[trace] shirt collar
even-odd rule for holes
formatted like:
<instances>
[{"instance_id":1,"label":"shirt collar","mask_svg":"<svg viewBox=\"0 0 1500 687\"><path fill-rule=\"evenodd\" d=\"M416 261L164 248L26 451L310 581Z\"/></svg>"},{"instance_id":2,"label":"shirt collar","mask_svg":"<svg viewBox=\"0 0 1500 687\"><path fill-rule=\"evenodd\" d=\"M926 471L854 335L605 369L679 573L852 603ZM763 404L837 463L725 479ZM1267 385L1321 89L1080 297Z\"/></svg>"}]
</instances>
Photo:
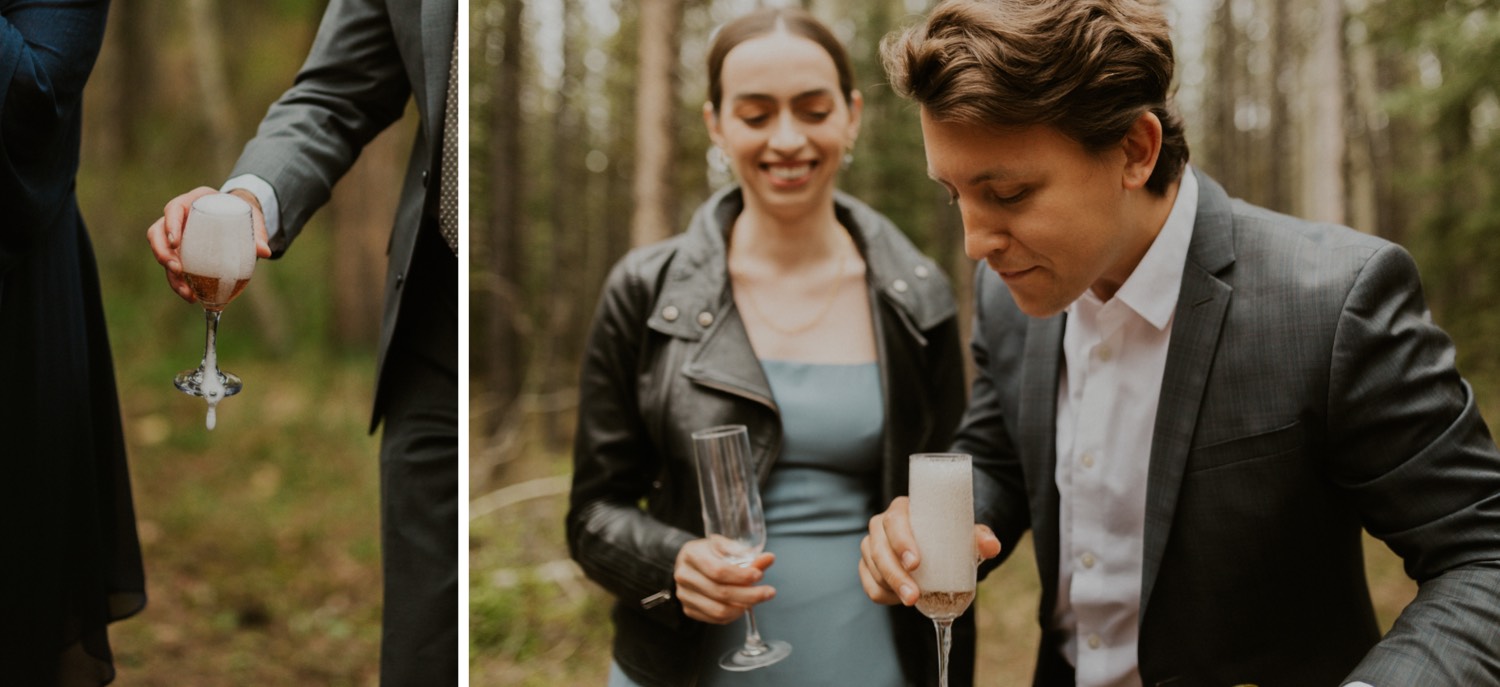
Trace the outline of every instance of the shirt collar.
<instances>
[{"instance_id":1,"label":"shirt collar","mask_svg":"<svg viewBox=\"0 0 1500 687\"><path fill-rule=\"evenodd\" d=\"M1114 296L1158 330L1165 329L1171 320L1178 298L1187 255L1193 231L1197 205L1198 185L1192 170L1185 166L1181 175L1174 204L1164 224L1146 254Z\"/></svg>"}]
</instances>

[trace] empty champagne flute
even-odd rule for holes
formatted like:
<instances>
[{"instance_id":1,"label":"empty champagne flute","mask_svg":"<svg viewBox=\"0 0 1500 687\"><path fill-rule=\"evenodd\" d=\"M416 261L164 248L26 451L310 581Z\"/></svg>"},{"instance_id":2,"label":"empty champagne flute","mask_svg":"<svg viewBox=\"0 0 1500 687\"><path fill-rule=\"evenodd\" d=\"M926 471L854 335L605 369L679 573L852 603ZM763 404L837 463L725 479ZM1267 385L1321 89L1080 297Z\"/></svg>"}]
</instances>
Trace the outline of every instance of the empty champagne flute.
<instances>
[{"instance_id":1,"label":"empty champagne flute","mask_svg":"<svg viewBox=\"0 0 1500 687\"><path fill-rule=\"evenodd\" d=\"M975 597L977 551L975 545L972 476L972 463L970 455L925 453L911 455L909 465L910 524L919 549L920 563L913 576L921 592L916 606L920 612L933 620L936 627L939 653L940 687L947 687L952 622L969 607Z\"/></svg>"},{"instance_id":2,"label":"empty champagne flute","mask_svg":"<svg viewBox=\"0 0 1500 687\"><path fill-rule=\"evenodd\" d=\"M175 386L187 394L204 398L208 404L206 427L211 430L216 426L216 406L222 400L239 392L244 385L238 377L218 368L216 350L217 326L223 309L244 289L251 277L257 259L251 207L243 200L231 194L221 193L203 196L193 202L181 237L180 256L184 276L192 291L204 309L206 324L205 354L198 367L178 373L174 380Z\"/></svg>"},{"instance_id":3,"label":"empty champagne flute","mask_svg":"<svg viewBox=\"0 0 1500 687\"><path fill-rule=\"evenodd\" d=\"M747 429L744 425L723 425L692 433L706 536L721 557L741 567L749 565L762 551L766 542L766 530ZM771 665L787 657L792 647L785 641L761 639L752 609L746 609L747 637L743 646L726 654L718 664L727 671L746 671Z\"/></svg>"}]
</instances>

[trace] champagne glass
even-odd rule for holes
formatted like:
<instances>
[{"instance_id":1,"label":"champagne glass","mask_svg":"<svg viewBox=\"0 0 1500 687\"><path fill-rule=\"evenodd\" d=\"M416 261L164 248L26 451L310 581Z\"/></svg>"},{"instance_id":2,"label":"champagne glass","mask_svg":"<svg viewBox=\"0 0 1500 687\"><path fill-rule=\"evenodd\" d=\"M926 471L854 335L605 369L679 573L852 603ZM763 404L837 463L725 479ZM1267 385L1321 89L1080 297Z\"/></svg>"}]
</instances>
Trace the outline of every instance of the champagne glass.
<instances>
[{"instance_id":1,"label":"champagne glass","mask_svg":"<svg viewBox=\"0 0 1500 687\"><path fill-rule=\"evenodd\" d=\"M922 613L933 620L937 631L939 657L940 687L947 687L952 622L969 607L975 596L977 552L975 546L971 456L964 454L923 453L911 455L909 465L910 522L920 553L920 564L913 574L921 591L916 607Z\"/></svg>"},{"instance_id":2,"label":"champagne glass","mask_svg":"<svg viewBox=\"0 0 1500 687\"><path fill-rule=\"evenodd\" d=\"M741 567L748 566L762 551L766 542L766 530L747 429L744 425L725 425L702 430L692 433L706 536L721 557ZM785 641L761 639L752 609L746 609L747 637L743 646L726 654L718 664L725 670L740 672L768 666L784 659L791 653L791 646Z\"/></svg>"},{"instance_id":3,"label":"champagne glass","mask_svg":"<svg viewBox=\"0 0 1500 687\"><path fill-rule=\"evenodd\" d=\"M206 324L205 355L197 368L180 372L174 379L175 386L187 394L204 398L208 405L206 425L210 431L216 426L216 406L220 401L241 391L243 384L239 377L218 369L216 351L217 327L222 311L245 287L252 275L257 257L250 204L232 194L220 193L203 196L193 202L181 239L180 256L184 276L192 291L204 309Z\"/></svg>"}]
</instances>

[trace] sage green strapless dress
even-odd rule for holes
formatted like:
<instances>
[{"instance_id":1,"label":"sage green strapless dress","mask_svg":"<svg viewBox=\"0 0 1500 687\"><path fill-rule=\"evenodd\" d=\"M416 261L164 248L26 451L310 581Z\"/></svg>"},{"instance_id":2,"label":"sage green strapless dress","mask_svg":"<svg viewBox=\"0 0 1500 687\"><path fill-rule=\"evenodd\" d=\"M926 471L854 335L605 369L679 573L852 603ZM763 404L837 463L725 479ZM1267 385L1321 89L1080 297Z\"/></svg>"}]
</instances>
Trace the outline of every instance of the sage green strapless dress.
<instances>
[{"instance_id":1,"label":"sage green strapless dress","mask_svg":"<svg viewBox=\"0 0 1500 687\"><path fill-rule=\"evenodd\" d=\"M778 664L746 672L727 672L717 665L721 656L743 644L747 625L743 618L726 626L710 626L700 662L699 684L705 687L900 687L904 684L888 609L867 599L858 578L859 545L872 515L885 507L879 501L884 414L883 396L877 363L843 365L764 360L762 364L779 409L784 432L782 452L761 492L769 537L765 550L776 555L776 563L767 571L765 583L776 588L777 597L754 608L762 637L790 642L793 653ZM638 687L612 665L608 687Z\"/></svg>"}]
</instances>

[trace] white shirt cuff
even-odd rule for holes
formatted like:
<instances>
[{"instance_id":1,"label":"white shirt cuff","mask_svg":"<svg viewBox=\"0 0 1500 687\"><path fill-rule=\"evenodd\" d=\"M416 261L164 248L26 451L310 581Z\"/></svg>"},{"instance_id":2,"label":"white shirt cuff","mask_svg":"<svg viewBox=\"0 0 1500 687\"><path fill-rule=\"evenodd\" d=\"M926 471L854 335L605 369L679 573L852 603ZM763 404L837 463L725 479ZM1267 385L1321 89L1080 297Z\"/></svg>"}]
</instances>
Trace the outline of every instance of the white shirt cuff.
<instances>
[{"instance_id":1,"label":"white shirt cuff","mask_svg":"<svg viewBox=\"0 0 1500 687\"><path fill-rule=\"evenodd\" d=\"M267 181L253 174L243 174L229 180L222 185L220 192L227 192L237 189L244 189L256 197L263 212L268 241L273 240L279 232L279 204L274 190Z\"/></svg>"},{"instance_id":2,"label":"white shirt cuff","mask_svg":"<svg viewBox=\"0 0 1500 687\"><path fill-rule=\"evenodd\" d=\"M1343 687L1373 687L1365 682L1361 681L1357 681L1355 682L1348 683Z\"/></svg>"}]
</instances>

